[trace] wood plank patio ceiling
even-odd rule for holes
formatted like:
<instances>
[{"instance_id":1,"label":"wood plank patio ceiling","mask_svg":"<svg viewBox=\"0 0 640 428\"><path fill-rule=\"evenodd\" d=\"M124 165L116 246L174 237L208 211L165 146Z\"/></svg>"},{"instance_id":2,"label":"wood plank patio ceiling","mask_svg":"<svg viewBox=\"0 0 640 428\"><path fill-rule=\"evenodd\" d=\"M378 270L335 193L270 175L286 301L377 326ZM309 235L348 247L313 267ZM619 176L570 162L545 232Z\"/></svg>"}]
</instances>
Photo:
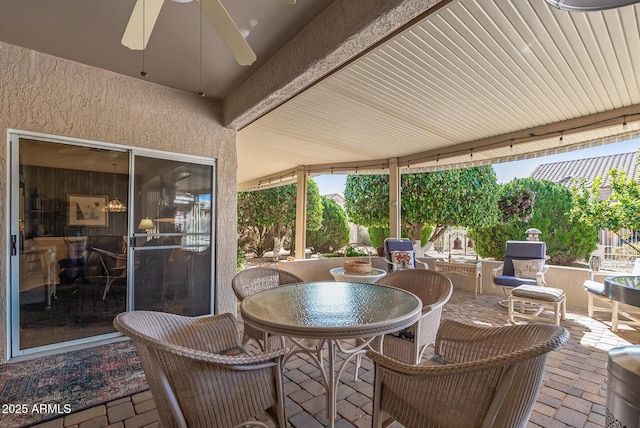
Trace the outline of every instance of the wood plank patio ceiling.
<instances>
[{"instance_id":1,"label":"wood plank patio ceiling","mask_svg":"<svg viewBox=\"0 0 640 428\"><path fill-rule=\"evenodd\" d=\"M552 8L543 0L513 1L456 0L370 51L239 131L238 142L238 181L240 191L294 177L296 169L303 164L309 173L384 169L389 158L399 158L401 167L426 170L507 161L638 137L640 129L640 6L636 5L603 12L571 13Z\"/></svg>"}]
</instances>

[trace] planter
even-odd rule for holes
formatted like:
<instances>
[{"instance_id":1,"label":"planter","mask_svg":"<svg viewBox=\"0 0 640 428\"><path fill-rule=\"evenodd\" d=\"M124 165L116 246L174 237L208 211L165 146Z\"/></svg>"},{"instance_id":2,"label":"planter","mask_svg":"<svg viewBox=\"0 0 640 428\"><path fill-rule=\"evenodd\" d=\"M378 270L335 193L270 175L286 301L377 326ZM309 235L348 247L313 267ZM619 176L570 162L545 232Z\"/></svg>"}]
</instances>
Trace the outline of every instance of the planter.
<instances>
[{"instance_id":1,"label":"planter","mask_svg":"<svg viewBox=\"0 0 640 428\"><path fill-rule=\"evenodd\" d=\"M372 270L371 256L370 255L365 258L361 257L348 257L344 260L343 265L345 273L359 274L363 274L370 273ZM351 243L345 251L345 254L348 254L349 247L355 248L360 247L365 250L365 254L369 255L368 249L360 244L356 243Z\"/></svg>"}]
</instances>

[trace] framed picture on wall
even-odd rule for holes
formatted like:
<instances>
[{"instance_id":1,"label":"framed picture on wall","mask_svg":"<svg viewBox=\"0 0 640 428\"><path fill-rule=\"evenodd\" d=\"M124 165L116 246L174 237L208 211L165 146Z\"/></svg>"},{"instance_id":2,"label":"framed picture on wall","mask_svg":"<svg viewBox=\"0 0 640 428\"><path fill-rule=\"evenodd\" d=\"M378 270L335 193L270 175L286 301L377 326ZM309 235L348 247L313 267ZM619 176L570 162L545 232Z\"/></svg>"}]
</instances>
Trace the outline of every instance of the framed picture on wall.
<instances>
[{"instance_id":1,"label":"framed picture on wall","mask_svg":"<svg viewBox=\"0 0 640 428\"><path fill-rule=\"evenodd\" d=\"M108 196L74 195L69 194L68 197L68 222L69 226L83 226L104 227L108 226L108 220L106 207Z\"/></svg>"}]
</instances>

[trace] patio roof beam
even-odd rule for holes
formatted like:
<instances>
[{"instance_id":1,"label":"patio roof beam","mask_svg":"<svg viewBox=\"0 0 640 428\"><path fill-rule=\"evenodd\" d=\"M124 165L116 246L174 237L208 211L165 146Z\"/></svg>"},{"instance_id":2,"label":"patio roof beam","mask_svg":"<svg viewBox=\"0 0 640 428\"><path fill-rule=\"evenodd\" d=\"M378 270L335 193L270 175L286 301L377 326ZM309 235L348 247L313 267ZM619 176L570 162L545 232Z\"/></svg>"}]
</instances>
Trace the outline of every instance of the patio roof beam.
<instances>
[{"instance_id":1,"label":"patio roof beam","mask_svg":"<svg viewBox=\"0 0 640 428\"><path fill-rule=\"evenodd\" d=\"M333 72L360 57L370 50L397 34L412 24L421 20L453 0L349 0L334 2L290 41L256 72L224 100L224 125L233 129L240 129L282 104L292 97L324 79Z\"/></svg>"},{"instance_id":2,"label":"patio roof beam","mask_svg":"<svg viewBox=\"0 0 640 428\"><path fill-rule=\"evenodd\" d=\"M399 166L404 167L430 161L444 161L448 158L470 153L480 153L485 150L497 149L550 138L558 138L623 124L640 121L640 104L630 106L563 121L481 139L399 157ZM568 149L572 145L567 145Z\"/></svg>"},{"instance_id":3,"label":"patio roof beam","mask_svg":"<svg viewBox=\"0 0 640 428\"><path fill-rule=\"evenodd\" d=\"M513 155L505 156L495 156L482 159L480 155L484 152L549 139L554 139L553 145L537 151L521 152L515 157L521 159L550 154L549 151L571 151L585 148L585 144L593 143L595 145L636 137L637 132L626 130L621 127L619 133L611 137L585 138L577 142L570 142L567 137L564 144L558 144L557 139L561 136L566 137L599 129L621 126L626 122L631 129L634 122L640 122L640 105L634 105L590 115L503 134L463 143L445 146L409 155L397 157L399 169L410 168L415 171L426 170L440 170L460 167L458 162L447 162L447 159L458 157L472 152L477 160L465 162L465 166L479 165L517 160ZM304 170L308 175L330 174L334 173L349 174L364 172L368 174L387 174L389 167L389 159L370 159L368 160L308 165L304 165ZM294 182L297 169L289 169L238 185L238 191L256 190Z\"/></svg>"}]
</instances>

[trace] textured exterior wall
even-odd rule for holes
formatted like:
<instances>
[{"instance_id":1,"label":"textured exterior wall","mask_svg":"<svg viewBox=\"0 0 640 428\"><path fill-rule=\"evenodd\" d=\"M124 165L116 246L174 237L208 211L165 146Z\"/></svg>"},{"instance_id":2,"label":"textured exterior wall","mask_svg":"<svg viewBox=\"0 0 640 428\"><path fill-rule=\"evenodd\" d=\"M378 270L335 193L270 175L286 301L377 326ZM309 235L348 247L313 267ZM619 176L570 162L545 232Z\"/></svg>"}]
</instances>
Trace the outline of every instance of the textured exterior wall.
<instances>
[{"instance_id":1,"label":"textured exterior wall","mask_svg":"<svg viewBox=\"0 0 640 428\"><path fill-rule=\"evenodd\" d=\"M229 285L236 270L236 172L237 160L235 144L236 132L221 125L221 106L209 100L142 81L9 45L0 42L0 130L6 133L8 129L37 132L137 147L149 148L217 159L217 191L216 282L216 312L235 312L236 300ZM4 262L0 268L0 364L6 360L7 350L8 271L7 226L0 228L0 259ZM7 149L0 151L0 163L4 173L0 179L0 192L8 202L7 183L8 154ZM0 205L0 224L7 225L7 203Z\"/></svg>"}]
</instances>

